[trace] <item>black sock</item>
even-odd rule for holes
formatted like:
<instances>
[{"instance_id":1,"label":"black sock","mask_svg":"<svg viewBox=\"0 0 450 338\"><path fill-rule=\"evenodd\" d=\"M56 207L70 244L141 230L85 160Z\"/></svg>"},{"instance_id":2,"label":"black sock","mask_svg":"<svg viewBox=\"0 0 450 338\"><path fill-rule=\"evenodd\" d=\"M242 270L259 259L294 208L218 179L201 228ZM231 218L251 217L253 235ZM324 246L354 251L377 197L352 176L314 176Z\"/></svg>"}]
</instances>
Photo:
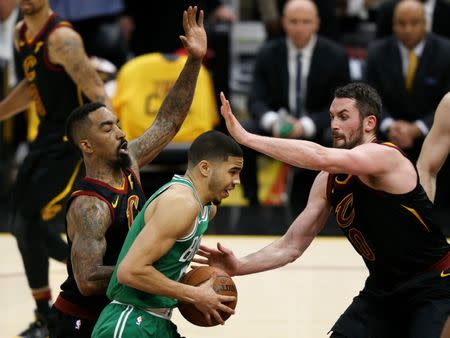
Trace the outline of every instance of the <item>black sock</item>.
<instances>
[{"instance_id":1,"label":"black sock","mask_svg":"<svg viewBox=\"0 0 450 338\"><path fill-rule=\"evenodd\" d=\"M47 320L50 309L51 293L50 289L43 289L45 290L33 291L33 296L35 300L37 308L37 319L45 321Z\"/></svg>"}]
</instances>

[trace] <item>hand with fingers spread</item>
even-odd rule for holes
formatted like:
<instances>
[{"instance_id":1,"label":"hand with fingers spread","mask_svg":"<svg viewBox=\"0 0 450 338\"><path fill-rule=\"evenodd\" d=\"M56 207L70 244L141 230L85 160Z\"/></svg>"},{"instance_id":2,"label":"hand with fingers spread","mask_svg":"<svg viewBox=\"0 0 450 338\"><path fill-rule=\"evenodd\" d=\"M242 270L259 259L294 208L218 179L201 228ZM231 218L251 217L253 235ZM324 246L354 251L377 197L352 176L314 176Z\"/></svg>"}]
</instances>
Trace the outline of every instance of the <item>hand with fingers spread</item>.
<instances>
[{"instance_id":1,"label":"hand with fingers spread","mask_svg":"<svg viewBox=\"0 0 450 338\"><path fill-rule=\"evenodd\" d=\"M221 102L222 104L220 109L221 113L225 120L227 128L231 136L238 142L242 144L244 143L245 137L249 134L242 126L236 118L233 113L229 102L226 98L222 91L220 95Z\"/></svg>"},{"instance_id":2,"label":"hand with fingers spread","mask_svg":"<svg viewBox=\"0 0 450 338\"><path fill-rule=\"evenodd\" d=\"M217 249L208 247L204 245L200 245L199 249L195 258L194 256L193 262L212 266L219 268L227 273L231 276L238 274L239 261L231 250L225 247L221 244L217 242Z\"/></svg>"},{"instance_id":3,"label":"hand with fingers spread","mask_svg":"<svg viewBox=\"0 0 450 338\"><path fill-rule=\"evenodd\" d=\"M197 295L193 303L204 315L207 320L208 324L212 325L212 320L213 318L222 325L225 323L220 314L219 311L222 311L227 313L234 314L234 310L223 303L232 302L236 300L236 297L232 296L221 295L215 292L213 288L214 281L217 277L217 273L212 273L211 278L197 287Z\"/></svg>"},{"instance_id":4,"label":"hand with fingers spread","mask_svg":"<svg viewBox=\"0 0 450 338\"><path fill-rule=\"evenodd\" d=\"M204 14L202 9L199 13L198 19L196 19L197 10L196 6L192 7L190 6L183 14L183 24L185 35L180 36L181 41L188 52L190 57L197 59L202 59L206 53L207 49L207 38L206 33L204 27Z\"/></svg>"}]
</instances>

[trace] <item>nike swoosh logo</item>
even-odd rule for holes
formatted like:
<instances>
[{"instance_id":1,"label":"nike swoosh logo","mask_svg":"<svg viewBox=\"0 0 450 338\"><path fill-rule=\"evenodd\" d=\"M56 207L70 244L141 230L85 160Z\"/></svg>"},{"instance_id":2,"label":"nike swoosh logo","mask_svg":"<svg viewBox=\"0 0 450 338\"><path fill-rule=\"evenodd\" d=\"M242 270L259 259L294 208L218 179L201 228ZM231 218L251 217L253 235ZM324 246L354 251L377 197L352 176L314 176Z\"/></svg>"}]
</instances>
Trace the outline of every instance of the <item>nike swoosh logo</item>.
<instances>
[{"instance_id":1,"label":"nike swoosh logo","mask_svg":"<svg viewBox=\"0 0 450 338\"><path fill-rule=\"evenodd\" d=\"M118 204L119 198L119 197L118 195L114 203L112 203L113 208L116 208Z\"/></svg>"},{"instance_id":2,"label":"nike swoosh logo","mask_svg":"<svg viewBox=\"0 0 450 338\"><path fill-rule=\"evenodd\" d=\"M440 275L442 278L449 276L450 276L450 273L445 273L446 270L443 270Z\"/></svg>"}]
</instances>

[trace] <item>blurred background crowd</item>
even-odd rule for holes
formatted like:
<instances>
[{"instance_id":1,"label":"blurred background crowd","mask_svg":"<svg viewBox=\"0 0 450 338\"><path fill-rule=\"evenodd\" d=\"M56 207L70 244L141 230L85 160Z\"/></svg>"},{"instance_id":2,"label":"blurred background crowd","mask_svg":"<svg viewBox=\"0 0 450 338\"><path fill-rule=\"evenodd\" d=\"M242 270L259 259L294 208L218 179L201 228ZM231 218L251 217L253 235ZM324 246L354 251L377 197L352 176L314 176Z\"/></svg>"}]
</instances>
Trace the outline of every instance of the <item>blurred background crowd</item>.
<instances>
[{"instance_id":1,"label":"blurred background crowd","mask_svg":"<svg viewBox=\"0 0 450 338\"><path fill-rule=\"evenodd\" d=\"M397 0L315 0L312 5L289 3L284 0L176 0L154 1L122 0L50 0L50 7L73 25L83 38L86 51L103 80L128 139L135 137L151 124L163 100L182 68L186 57L179 38L183 31L180 17L189 4L204 9L208 36L208 52L199 78L192 108L182 128L172 143L143 173L143 186L148 196L175 172L184 172L187 145L201 133L211 129L225 130L218 109L221 90L230 98L234 110L248 130L265 135L312 140L327 146L331 144L328 109L335 88L351 81L365 81L379 90L384 106L378 138L398 144L412 161L416 161L423 140L432 125L434 112L440 100L450 89L450 14L450 0L422 0L419 12L416 7L396 12ZM292 168L269 159L249 149L244 149L244 170L241 177L242 186L226 204L253 208L288 207L290 216L296 215L304 206L315 172ZM38 121L32 109L0 124L0 209L7 209L9 192L17 167L27 152L27 144L36 134ZM13 37L15 23L22 18L15 0L0 0L0 94L3 98L18 81L14 59ZM450 205L450 174L446 163L439 176L436 201L437 211L444 224Z\"/></svg>"}]
</instances>

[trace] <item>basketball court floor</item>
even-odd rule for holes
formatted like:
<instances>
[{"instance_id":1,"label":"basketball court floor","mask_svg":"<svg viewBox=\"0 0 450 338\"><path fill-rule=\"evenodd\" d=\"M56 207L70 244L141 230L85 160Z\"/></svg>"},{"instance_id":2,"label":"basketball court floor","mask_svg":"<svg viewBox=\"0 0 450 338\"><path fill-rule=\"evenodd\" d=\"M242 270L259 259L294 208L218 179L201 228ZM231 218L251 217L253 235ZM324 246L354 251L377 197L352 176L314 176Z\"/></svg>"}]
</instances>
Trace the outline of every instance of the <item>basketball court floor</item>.
<instances>
[{"instance_id":1,"label":"basketball court floor","mask_svg":"<svg viewBox=\"0 0 450 338\"><path fill-rule=\"evenodd\" d=\"M197 327L189 323L175 310L172 318L182 335L192 338L242 338L246 337L269 338L312 338L327 337L327 333L335 321L351 302L352 298L363 286L364 280L367 275L363 262L344 237L317 237L302 257L295 262L280 269L247 276L234 277L238 292L238 302L235 314L224 325L210 328ZM1 301L0 338L10 338L25 328L32 319L32 310L34 306L27 284L20 257L14 238L10 235L2 234L0 238L0 297ZM207 245L214 245L218 241L230 248L239 256L252 252L268 244L278 237L270 236L223 236L209 235L204 238L203 243ZM50 267L50 274L53 297L57 295L60 284L66 276L65 265L52 261Z\"/></svg>"}]
</instances>

